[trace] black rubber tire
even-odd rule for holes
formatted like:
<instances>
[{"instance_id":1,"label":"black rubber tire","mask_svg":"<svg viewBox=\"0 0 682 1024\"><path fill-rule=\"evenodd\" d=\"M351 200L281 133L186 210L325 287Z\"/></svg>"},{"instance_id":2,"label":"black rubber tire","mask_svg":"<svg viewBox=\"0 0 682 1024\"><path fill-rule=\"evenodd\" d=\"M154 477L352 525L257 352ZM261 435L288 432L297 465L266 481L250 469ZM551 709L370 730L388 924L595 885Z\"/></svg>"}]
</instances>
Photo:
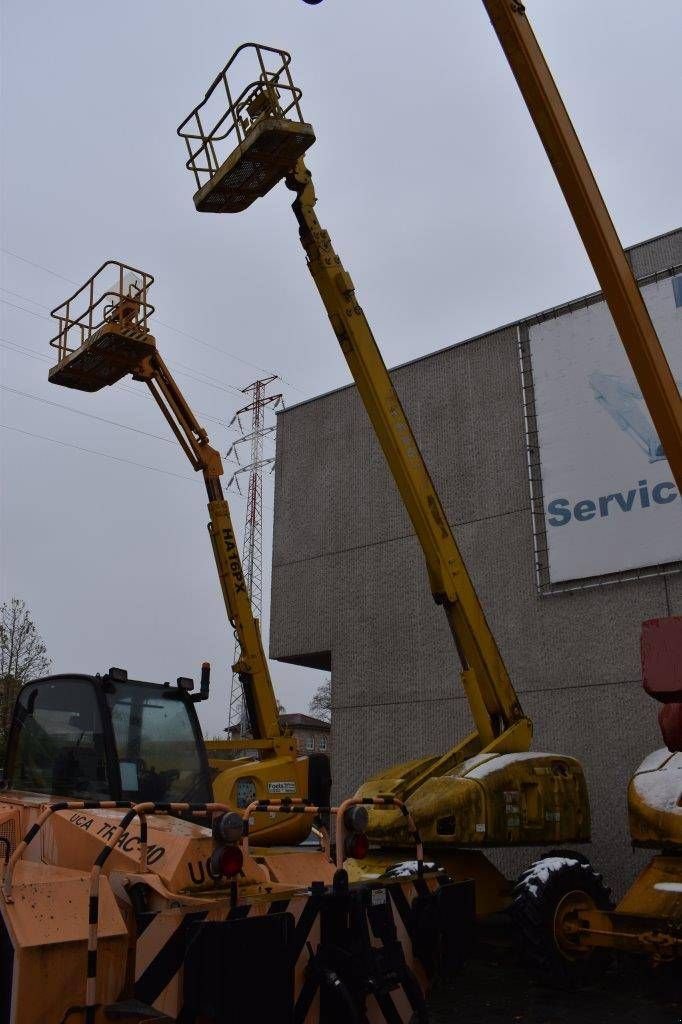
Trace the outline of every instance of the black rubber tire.
<instances>
[{"instance_id":1,"label":"black rubber tire","mask_svg":"<svg viewBox=\"0 0 682 1024\"><path fill-rule=\"evenodd\" d=\"M575 860L588 865L591 863L588 857L584 854L580 852L568 849L558 848L560 849L552 849L545 853L541 859L552 858L563 858Z\"/></svg>"},{"instance_id":2,"label":"black rubber tire","mask_svg":"<svg viewBox=\"0 0 682 1024\"><path fill-rule=\"evenodd\" d=\"M602 879L583 855L576 857L557 851L557 856L540 859L521 875L516 885L510 912L521 956L540 982L562 988L573 988L588 984L598 978L610 964L613 954L607 949L593 949L572 953L560 947L555 932L555 914L563 898L574 891L586 894L598 910L610 910L613 906L610 894Z\"/></svg>"}]
</instances>

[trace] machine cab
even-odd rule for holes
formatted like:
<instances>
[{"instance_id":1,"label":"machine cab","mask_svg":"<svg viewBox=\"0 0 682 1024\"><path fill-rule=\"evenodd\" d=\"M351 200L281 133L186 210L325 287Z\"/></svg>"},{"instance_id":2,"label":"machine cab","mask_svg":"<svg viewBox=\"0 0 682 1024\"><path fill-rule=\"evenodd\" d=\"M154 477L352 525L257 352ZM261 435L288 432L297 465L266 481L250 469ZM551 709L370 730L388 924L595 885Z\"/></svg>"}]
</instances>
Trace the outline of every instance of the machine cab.
<instances>
[{"instance_id":1,"label":"machine cab","mask_svg":"<svg viewBox=\"0 0 682 1024\"><path fill-rule=\"evenodd\" d=\"M111 670L106 676L55 675L26 684L17 697L10 731L4 785L11 790L75 799L171 802L204 802L212 800L208 765L204 745L192 700L183 689L128 679L124 670Z\"/></svg>"}]
</instances>

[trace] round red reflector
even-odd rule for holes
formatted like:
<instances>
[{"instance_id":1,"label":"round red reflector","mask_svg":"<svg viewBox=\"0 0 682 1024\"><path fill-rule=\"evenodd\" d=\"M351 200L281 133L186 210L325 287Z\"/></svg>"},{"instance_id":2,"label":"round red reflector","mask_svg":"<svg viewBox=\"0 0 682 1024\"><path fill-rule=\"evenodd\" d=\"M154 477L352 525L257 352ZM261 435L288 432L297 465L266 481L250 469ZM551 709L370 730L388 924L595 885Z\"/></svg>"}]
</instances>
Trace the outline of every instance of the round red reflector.
<instances>
[{"instance_id":1,"label":"round red reflector","mask_svg":"<svg viewBox=\"0 0 682 1024\"><path fill-rule=\"evenodd\" d=\"M346 856L352 858L359 859L363 859L368 855L370 843L368 836L363 833L356 833L349 837L346 843Z\"/></svg>"},{"instance_id":2,"label":"round red reflector","mask_svg":"<svg viewBox=\"0 0 682 1024\"><path fill-rule=\"evenodd\" d=\"M241 871L243 864L243 854L240 846L228 845L214 850L211 860L211 865L215 873L229 878L233 877Z\"/></svg>"}]
</instances>

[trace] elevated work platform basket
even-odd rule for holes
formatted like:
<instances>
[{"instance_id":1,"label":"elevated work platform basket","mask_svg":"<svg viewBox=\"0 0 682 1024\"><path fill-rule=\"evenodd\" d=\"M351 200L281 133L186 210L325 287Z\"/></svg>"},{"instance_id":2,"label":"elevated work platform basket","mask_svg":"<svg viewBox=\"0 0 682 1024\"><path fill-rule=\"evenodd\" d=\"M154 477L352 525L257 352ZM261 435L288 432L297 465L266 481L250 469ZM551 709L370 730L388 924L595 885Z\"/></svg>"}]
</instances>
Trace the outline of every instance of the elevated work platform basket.
<instances>
[{"instance_id":1,"label":"elevated work platform basket","mask_svg":"<svg viewBox=\"0 0 682 1024\"><path fill-rule=\"evenodd\" d=\"M296 162L315 140L313 128L303 120L299 102L303 92L294 84L290 71L291 56L285 51L249 42L239 47L219 74L200 103L179 126L178 133L186 142L188 153L187 168L194 174L197 190L194 196L195 208L201 212L232 213L242 211L268 192L293 168Z\"/></svg>"},{"instance_id":2,"label":"elevated work platform basket","mask_svg":"<svg viewBox=\"0 0 682 1024\"><path fill-rule=\"evenodd\" d=\"M95 392L122 379L126 374L134 372L144 358L155 349L155 340L149 332L148 320L154 310L147 300L147 292L154 280L151 275L117 261L107 261L69 298L50 313L59 322L59 333L49 342L57 351L58 362L48 371L49 382L88 392Z\"/></svg>"}]
</instances>

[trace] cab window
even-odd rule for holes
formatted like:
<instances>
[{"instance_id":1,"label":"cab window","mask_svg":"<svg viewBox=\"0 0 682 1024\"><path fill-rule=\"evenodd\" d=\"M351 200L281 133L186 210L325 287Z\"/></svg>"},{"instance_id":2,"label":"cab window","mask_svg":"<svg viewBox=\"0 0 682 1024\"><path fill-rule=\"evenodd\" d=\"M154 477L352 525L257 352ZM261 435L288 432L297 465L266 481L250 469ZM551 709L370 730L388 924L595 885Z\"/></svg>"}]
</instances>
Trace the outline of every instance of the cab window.
<instances>
[{"instance_id":1,"label":"cab window","mask_svg":"<svg viewBox=\"0 0 682 1024\"><path fill-rule=\"evenodd\" d=\"M93 685L88 680L60 679L55 681L30 684L21 691L15 706L14 719L16 730L8 781L10 788L74 798L102 798L110 795L103 730L96 694Z\"/></svg>"},{"instance_id":2,"label":"cab window","mask_svg":"<svg viewBox=\"0 0 682 1024\"><path fill-rule=\"evenodd\" d=\"M131 682L116 682L107 687L107 697L118 758L123 799L160 802L205 802L211 799L208 783L199 751L200 742L186 704L177 691Z\"/></svg>"}]
</instances>

